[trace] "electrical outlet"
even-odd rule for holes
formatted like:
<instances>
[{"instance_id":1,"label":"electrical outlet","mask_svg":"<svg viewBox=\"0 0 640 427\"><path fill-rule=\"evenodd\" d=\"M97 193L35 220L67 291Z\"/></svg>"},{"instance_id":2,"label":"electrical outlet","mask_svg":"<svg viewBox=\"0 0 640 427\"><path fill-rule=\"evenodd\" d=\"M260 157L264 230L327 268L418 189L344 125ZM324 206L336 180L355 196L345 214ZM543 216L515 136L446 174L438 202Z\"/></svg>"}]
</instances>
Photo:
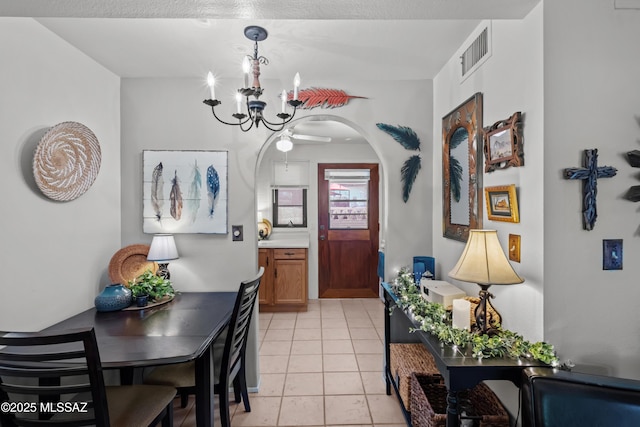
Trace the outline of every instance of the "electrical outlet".
<instances>
[{"instance_id":1,"label":"electrical outlet","mask_svg":"<svg viewBox=\"0 0 640 427\"><path fill-rule=\"evenodd\" d=\"M243 241L243 226L241 225L232 225L232 241Z\"/></svg>"}]
</instances>

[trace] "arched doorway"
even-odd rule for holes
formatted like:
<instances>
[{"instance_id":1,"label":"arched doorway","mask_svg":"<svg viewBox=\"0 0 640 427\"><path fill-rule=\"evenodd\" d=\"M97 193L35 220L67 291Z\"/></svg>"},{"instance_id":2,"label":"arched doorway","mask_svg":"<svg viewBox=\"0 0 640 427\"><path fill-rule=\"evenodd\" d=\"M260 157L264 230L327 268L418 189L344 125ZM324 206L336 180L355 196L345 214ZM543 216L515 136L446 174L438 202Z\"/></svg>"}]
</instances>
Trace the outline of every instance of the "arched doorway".
<instances>
[{"instance_id":1,"label":"arched doorway","mask_svg":"<svg viewBox=\"0 0 640 427\"><path fill-rule=\"evenodd\" d=\"M269 137L261 148L256 164L256 219L273 218L272 207L273 192L270 183L274 163L305 161L309 163L308 202L308 220L306 228L276 230L273 234L284 233L307 232L309 237L308 266L308 299L319 299L319 247L318 194L318 164L327 163L366 163L379 165L378 203L379 225L376 230L378 242L382 242L385 234L386 216L386 178L384 174L384 161L378 154L374 145L369 142L369 138L359 126L341 117L330 115L306 116L291 122L294 135L328 136L332 139L329 143L293 138L293 149L287 154L277 151L276 144L281 132L276 132Z\"/></svg>"}]
</instances>

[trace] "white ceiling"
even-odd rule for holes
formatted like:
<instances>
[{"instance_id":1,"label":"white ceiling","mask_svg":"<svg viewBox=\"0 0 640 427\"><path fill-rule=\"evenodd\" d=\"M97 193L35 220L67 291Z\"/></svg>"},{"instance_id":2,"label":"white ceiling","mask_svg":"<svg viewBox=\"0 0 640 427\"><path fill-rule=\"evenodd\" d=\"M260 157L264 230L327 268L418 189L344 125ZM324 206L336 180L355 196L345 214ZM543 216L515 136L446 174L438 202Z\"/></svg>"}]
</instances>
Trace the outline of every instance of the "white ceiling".
<instances>
[{"instance_id":1,"label":"white ceiling","mask_svg":"<svg viewBox=\"0 0 640 427\"><path fill-rule=\"evenodd\" d=\"M247 25L260 25L267 29L269 36L260 46L260 52L272 62L262 70L263 76L289 82L297 70L305 82L359 79L370 80L420 80L433 78L482 19L518 19L524 17L540 0L197 0L22 0L0 2L0 16L36 17L41 23L116 74L122 77L203 77L210 68L219 77L238 77L243 54L252 53L252 43L244 37L243 30Z\"/></svg>"},{"instance_id":2,"label":"white ceiling","mask_svg":"<svg viewBox=\"0 0 640 427\"><path fill-rule=\"evenodd\" d=\"M262 68L261 81L275 79L288 87L296 71L302 75L302 88L314 86L315 82L335 82L336 89L339 81L360 80L419 80L432 79L483 19L521 19L541 0L214 0L20 0L0 3L0 16L35 17L43 25L117 75L124 78L165 77L204 78L210 69L219 78L237 78L240 83L242 57L253 52L253 43L244 37L244 28L249 25L260 25L269 32L268 38L259 44L260 54L268 58L270 63Z\"/></svg>"},{"instance_id":3,"label":"white ceiling","mask_svg":"<svg viewBox=\"0 0 640 427\"><path fill-rule=\"evenodd\" d=\"M107 19L85 18L39 18L39 22L121 77L205 77L208 70L212 70L218 78L241 77L241 64L244 56L253 52L253 42L244 37L244 28L248 25L260 25L269 32L268 38L259 44L259 53L269 59L270 64L261 68L262 78L290 82L297 70L305 82L341 80L421 80L433 78L479 23L475 20L402 21L352 20L216 20L206 21L191 19Z\"/></svg>"}]
</instances>

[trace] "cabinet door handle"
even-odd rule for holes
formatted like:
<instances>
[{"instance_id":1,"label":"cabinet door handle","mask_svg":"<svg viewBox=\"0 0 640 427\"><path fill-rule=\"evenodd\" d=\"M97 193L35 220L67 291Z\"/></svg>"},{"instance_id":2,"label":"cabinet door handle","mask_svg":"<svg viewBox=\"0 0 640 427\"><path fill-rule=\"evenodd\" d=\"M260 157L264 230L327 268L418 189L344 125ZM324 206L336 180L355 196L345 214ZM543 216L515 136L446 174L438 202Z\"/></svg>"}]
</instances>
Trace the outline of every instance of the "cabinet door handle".
<instances>
[{"instance_id":1,"label":"cabinet door handle","mask_svg":"<svg viewBox=\"0 0 640 427\"><path fill-rule=\"evenodd\" d=\"M269 266L269 257L267 257L266 260L266 266Z\"/></svg>"},{"instance_id":2,"label":"cabinet door handle","mask_svg":"<svg viewBox=\"0 0 640 427\"><path fill-rule=\"evenodd\" d=\"M292 256L296 254L293 252L285 252L284 254L288 256Z\"/></svg>"},{"instance_id":3,"label":"cabinet door handle","mask_svg":"<svg viewBox=\"0 0 640 427\"><path fill-rule=\"evenodd\" d=\"M274 269L274 278L277 278L277 269Z\"/></svg>"}]
</instances>

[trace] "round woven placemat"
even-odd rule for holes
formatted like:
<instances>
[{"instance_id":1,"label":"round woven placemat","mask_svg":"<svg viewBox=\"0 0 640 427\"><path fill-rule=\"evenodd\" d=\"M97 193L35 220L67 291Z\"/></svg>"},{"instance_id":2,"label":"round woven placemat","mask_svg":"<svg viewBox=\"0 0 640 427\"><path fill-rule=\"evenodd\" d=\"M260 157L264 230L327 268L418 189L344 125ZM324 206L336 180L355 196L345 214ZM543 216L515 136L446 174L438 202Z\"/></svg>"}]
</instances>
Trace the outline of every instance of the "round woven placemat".
<instances>
[{"instance_id":1,"label":"round woven placemat","mask_svg":"<svg viewBox=\"0 0 640 427\"><path fill-rule=\"evenodd\" d=\"M158 266L156 262L148 261L147 257L150 247L149 245L139 244L134 244L125 247L116 252L112 257L110 261L108 270L110 279L112 283L119 283L128 286L128 282L143 274L147 270L151 270L154 274L157 270Z\"/></svg>"},{"instance_id":2,"label":"round woven placemat","mask_svg":"<svg viewBox=\"0 0 640 427\"><path fill-rule=\"evenodd\" d=\"M96 179L101 164L101 151L97 138L89 128L77 122L64 122L54 126L45 133L38 145L34 154L33 169L36 184L45 196L51 199L59 201L68 201L76 199L87 191Z\"/></svg>"}]
</instances>

